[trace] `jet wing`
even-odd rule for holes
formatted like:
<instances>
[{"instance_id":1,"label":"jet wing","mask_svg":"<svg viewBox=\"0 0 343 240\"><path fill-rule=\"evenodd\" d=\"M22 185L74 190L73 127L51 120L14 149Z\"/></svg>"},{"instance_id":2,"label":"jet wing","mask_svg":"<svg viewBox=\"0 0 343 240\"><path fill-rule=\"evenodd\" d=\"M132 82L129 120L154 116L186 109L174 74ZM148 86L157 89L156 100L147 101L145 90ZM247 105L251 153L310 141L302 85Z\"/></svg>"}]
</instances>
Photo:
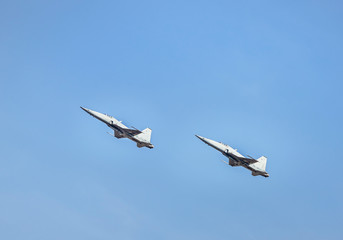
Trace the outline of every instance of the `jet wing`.
<instances>
[{"instance_id":1,"label":"jet wing","mask_svg":"<svg viewBox=\"0 0 343 240\"><path fill-rule=\"evenodd\" d=\"M238 159L248 164L252 164L258 162L256 159L250 158L246 158L242 157Z\"/></svg>"},{"instance_id":2,"label":"jet wing","mask_svg":"<svg viewBox=\"0 0 343 240\"><path fill-rule=\"evenodd\" d=\"M142 132L136 129L126 129L122 128L122 131L131 135L137 135L141 133L142 133Z\"/></svg>"},{"instance_id":3,"label":"jet wing","mask_svg":"<svg viewBox=\"0 0 343 240\"><path fill-rule=\"evenodd\" d=\"M115 130L118 130L119 132L134 136L135 135L139 135L137 134L143 133L141 131L133 127L135 129L126 128L119 126L115 124L110 125L110 123L108 126Z\"/></svg>"}]
</instances>

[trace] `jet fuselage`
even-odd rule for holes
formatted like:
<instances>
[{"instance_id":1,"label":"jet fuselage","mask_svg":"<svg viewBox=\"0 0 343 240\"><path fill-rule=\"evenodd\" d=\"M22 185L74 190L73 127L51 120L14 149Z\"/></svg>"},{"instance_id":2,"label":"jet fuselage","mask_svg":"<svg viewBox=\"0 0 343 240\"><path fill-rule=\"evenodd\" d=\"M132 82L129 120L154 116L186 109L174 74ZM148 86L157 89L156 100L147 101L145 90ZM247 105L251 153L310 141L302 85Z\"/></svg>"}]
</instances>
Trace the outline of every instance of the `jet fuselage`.
<instances>
[{"instance_id":1,"label":"jet fuselage","mask_svg":"<svg viewBox=\"0 0 343 240\"><path fill-rule=\"evenodd\" d=\"M219 142L209 139L196 135L199 139L210 146L219 151L225 156L229 159L229 162L224 162L232 166L241 166L251 171L254 176L260 175L265 177L269 177L269 175L265 170L260 167L260 164L256 164L257 160L253 159L246 158L235 149L223 143ZM254 163L250 162L254 161Z\"/></svg>"},{"instance_id":2,"label":"jet fuselage","mask_svg":"<svg viewBox=\"0 0 343 240\"><path fill-rule=\"evenodd\" d=\"M113 130L114 130L115 134L114 136L118 138L128 138L136 142L138 147L145 147L152 148L155 146L149 142L151 141L148 141L139 136L143 135L141 134L133 134L132 131L136 131L141 133L143 133L138 130L134 130L130 129L113 117L109 115L101 113L85 108L81 107L81 109L82 109L92 116L106 124L109 127Z\"/></svg>"}]
</instances>

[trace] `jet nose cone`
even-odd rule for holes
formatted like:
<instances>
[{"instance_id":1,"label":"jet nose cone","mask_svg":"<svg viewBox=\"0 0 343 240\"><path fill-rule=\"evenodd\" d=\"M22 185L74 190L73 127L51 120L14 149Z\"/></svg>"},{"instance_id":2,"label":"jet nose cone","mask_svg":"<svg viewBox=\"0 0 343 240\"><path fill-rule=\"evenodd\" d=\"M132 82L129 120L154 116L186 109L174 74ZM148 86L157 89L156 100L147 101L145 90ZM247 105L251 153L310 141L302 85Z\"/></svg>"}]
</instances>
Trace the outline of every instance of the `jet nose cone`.
<instances>
[{"instance_id":1,"label":"jet nose cone","mask_svg":"<svg viewBox=\"0 0 343 240\"><path fill-rule=\"evenodd\" d=\"M81 109L90 114L91 114L91 110L83 107L81 105L80 107Z\"/></svg>"},{"instance_id":2,"label":"jet nose cone","mask_svg":"<svg viewBox=\"0 0 343 240\"><path fill-rule=\"evenodd\" d=\"M198 135L195 134L195 136L201 140L205 140L203 139L205 138Z\"/></svg>"},{"instance_id":3,"label":"jet nose cone","mask_svg":"<svg viewBox=\"0 0 343 240\"><path fill-rule=\"evenodd\" d=\"M81 109L87 112L88 112L88 109L84 108L85 107L80 106Z\"/></svg>"},{"instance_id":4,"label":"jet nose cone","mask_svg":"<svg viewBox=\"0 0 343 240\"><path fill-rule=\"evenodd\" d=\"M209 139L207 139L201 136L197 135L195 135L195 136L205 143L209 144Z\"/></svg>"}]
</instances>

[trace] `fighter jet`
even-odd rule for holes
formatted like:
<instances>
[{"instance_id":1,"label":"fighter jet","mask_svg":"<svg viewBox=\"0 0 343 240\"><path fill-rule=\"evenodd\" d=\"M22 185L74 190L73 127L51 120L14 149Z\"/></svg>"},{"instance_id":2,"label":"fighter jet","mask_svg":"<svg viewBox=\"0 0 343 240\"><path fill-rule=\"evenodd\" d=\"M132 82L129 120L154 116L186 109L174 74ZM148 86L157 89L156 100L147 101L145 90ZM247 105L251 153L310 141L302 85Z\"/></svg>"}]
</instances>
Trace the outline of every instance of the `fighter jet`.
<instances>
[{"instance_id":1,"label":"fighter jet","mask_svg":"<svg viewBox=\"0 0 343 240\"><path fill-rule=\"evenodd\" d=\"M109 133L110 135L119 139L120 138L128 138L132 140L137 143L137 147L142 148L142 147L146 147L151 149L154 148L154 145L150 143L151 135L152 130L149 128L147 128L141 131L135 128L131 129L127 127L120 121L109 115L100 113L83 107L79 107L82 109L92 116L99 120L103 122L109 127L114 130L114 134L113 135Z\"/></svg>"},{"instance_id":2,"label":"fighter jet","mask_svg":"<svg viewBox=\"0 0 343 240\"><path fill-rule=\"evenodd\" d=\"M229 162L223 161L225 163L233 167L238 166L242 166L247 169L251 171L253 176L257 176L260 175L264 177L269 177L269 174L265 171L267 160L267 158L263 156L257 159L255 159L249 156L249 158L244 157L244 156L237 152L237 149L234 149L227 145L223 143L219 142L196 135L195 136L197 137L202 141L219 151L225 156L229 159Z\"/></svg>"}]
</instances>

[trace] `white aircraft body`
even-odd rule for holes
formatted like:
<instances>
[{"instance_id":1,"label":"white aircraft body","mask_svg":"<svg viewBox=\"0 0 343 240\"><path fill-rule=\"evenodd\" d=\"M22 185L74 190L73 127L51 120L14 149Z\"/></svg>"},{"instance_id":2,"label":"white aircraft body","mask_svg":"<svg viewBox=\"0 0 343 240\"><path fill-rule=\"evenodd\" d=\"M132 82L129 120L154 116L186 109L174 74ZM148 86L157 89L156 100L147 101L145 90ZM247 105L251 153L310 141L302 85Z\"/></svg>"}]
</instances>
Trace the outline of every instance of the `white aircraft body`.
<instances>
[{"instance_id":1,"label":"white aircraft body","mask_svg":"<svg viewBox=\"0 0 343 240\"><path fill-rule=\"evenodd\" d=\"M229 162L227 162L223 161L233 167L238 166L242 166L247 169L251 171L253 176L257 176L260 175L264 177L269 177L269 175L265 170L266 168L267 158L263 156L257 159L255 159L251 157L247 158L242 155L238 152L237 153L237 149L234 149L227 145L223 143L219 142L196 135L195 136L197 137L202 141L219 151L225 156L229 158Z\"/></svg>"},{"instance_id":2,"label":"white aircraft body","mask_svg":"<svg viewBox=\"0 0 343 240\"><path fill-rule=\"evenodd\" d=\"M131 129L127 127L119 121L113 117L106 114L104 114L85 108L81 107L81 108L92 116L99 120L103 122L109 127L114 130L114 135L113 135L109 133L110 135L119 139L120 138L128 138L132 140L137 143L137 147L142 148L142 147L146 147L151 149L154 148L154 145L150 143L151 135L152 130L149 128L147 128L141 131L137 129Z\"/></svg>"}]
</instances>

